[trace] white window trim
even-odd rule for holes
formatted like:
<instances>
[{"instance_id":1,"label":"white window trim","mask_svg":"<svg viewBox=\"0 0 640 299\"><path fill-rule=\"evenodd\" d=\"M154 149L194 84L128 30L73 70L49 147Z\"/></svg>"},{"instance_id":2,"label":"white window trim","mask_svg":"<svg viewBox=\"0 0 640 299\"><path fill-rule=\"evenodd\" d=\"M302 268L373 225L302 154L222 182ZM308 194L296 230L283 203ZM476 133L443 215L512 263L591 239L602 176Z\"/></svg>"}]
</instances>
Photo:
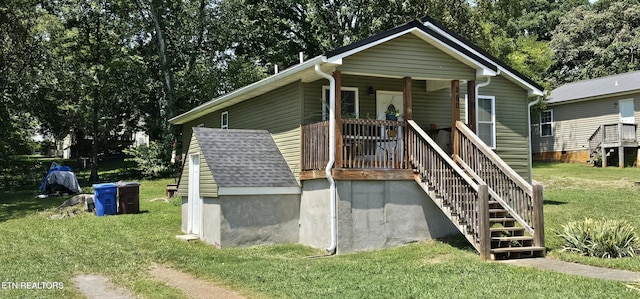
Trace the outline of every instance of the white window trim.
<instances>
[{"instance_id":1,"label":"white window trim","mask_svg":"<svg viewBox=\"0 0 640 299\"><path fill-rule=\"evenodd\" d=\"M540 137L553 137L554 135L553 115L553 110L549 109L547 110L543 110L541 114L540 113L540 117L539 126L540 124L539 133ZM543 124L548 124L551 126L550 135L543 135L543 130L542 128ZM543 123L542 118L544 112L550 112L551 116L550 118L550 122L545 122Z\"/></svg>"},{"instance_id":2,"label":"white window trim","mask_svg":"<svg viewBox=\"0 0 640 299\"><path fill-rule=\"evenodd\" d=\"M326 98L326 91L330 89L330 87L323 84L322 89L322 98L323 102L322 107L322 119L327 121L328 117L327 110L328 110L327 106L329 103L329 99ZM341 91L354 91L355 93L355 110L356 118L359 118L359 91L357 87L341 87Z\"/></svg>"},{"instance_id":3,"label":"white window trim","mask_svg":"<svg viewBox=\"0 0 640 299\"><path fill-rule=\"evenodd\" d=\"M229 122L228 111L225 111L221 113L221 129L228 129L229 125ZM225 118L226 120L226 125L225 122Z\"/></svg>"},{"instance_id":4,"label":"white window trim","mask_svg":"<svg viewBox=\"0 0 640 299\"><path fill-rule=\"evenodd\" d=\"M491 101L491 122L493 131L492 134L492 145L487 145L488 147L492 149L496 149L496 141L497 137L496 134L496 130L495 107L495 96L479 95L478 96L477 94L475 106L476 104L476 130L479 130L481 121L479 119L479 108L478 106L481 99L490 99ZM482 122L483 123L489 123L487 122Z\"/></svg>"}]
</instances>

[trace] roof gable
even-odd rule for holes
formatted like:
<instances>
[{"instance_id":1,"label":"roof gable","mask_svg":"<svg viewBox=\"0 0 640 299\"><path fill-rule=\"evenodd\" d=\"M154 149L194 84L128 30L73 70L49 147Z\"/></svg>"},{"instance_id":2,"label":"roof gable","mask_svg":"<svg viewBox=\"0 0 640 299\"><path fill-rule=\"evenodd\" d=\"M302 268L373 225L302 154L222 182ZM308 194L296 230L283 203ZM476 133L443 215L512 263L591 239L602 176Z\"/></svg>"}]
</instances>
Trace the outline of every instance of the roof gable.
<instances>
[{"instance_id":1,"label":"roof gable","mask_svg":"<svg viewBox=\"0 0 640 299\"><path fill-rule=\"evenodd\" d=\"M475 80L477 73L477 66L458 59L419 37L411 32L407 32L388 41L374 45L344 58L343 63L336 69L348 74L397 78L410 77L417 80Z\"/></svg>"},{"instance_id":2,"label":"roof gable","mask_svg":"<svg viewBox=\"0 0 640 299\"><path fill-rule=\"evenodd\" d=\"M636 92L640 92L640 71L636 71L588 80L581 81L565 84L551 91L550 95L547 100L548 104L560 104L568 102L601 98L605 96L620 95Z\"/></svg>"},{"instance_id":3,"label":"roof gable","mask_svg":"<svg viewBox=\"0 0 640 299\"><path fill-rule=\"evenodd\" d=\"M276 145L270 133L264 130L250 130L218 129L197 127L192 130L207 161L214 178L219 187L298 187L298 183Z\"/></svg>"},{"instance_id":4,"label":"roof gable","mask_svg":"<svg viewBox=\"0 0 640 299\"><path fill-rule=\"evenodd\" d=\"M389 30L342 47L325 53L329 61L334 60L338 60L370 48L396 38L410 32L433 43L441 49L446 50L451 54L457 54L457 58L469 64L475 65L476 68L481 67L485 68L494 72L498 71L497 66L493 63L473 53L461 45L460 41L453 40L427 27L417 20L415 20Z\"/></svg>"}]
</instances>

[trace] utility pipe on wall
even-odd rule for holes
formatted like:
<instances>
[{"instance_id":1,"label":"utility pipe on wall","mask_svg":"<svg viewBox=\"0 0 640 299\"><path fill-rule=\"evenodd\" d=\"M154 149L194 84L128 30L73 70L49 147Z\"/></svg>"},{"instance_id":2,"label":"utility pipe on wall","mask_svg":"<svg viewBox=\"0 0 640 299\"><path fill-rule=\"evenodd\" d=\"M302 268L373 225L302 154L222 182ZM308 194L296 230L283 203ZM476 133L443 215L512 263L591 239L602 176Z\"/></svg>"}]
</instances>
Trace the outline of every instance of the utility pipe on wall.
<instances>
[{"instance_id":1,"label":"utility pipe on wall","mask_svg":"<svg viewBox=\"0 0 640 299\"><path fill-rule=\"evenodd\" d=\"M328 79L330 83L329 106L329 160L326 166L325 171L326 177L330 184L330 218L331 240L331 245L326 250L332 254L335 254L337 246L337 205L336 186L334 178L332 176L331 171L335 161L336 150L335 129L336 125L335 116L335 92L336 88L335 83L335 77L323 72L317 63L315 66L315 72L324 78Z\"/></svg>"}]
</instances>

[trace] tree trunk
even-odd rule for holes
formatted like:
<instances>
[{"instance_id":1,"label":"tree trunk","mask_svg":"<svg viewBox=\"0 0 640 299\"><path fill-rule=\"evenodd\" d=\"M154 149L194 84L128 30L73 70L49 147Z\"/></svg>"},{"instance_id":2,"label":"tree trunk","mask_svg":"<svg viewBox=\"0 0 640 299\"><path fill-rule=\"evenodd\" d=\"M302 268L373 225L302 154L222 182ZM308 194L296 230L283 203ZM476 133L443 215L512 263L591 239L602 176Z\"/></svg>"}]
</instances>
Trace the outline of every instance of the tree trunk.
<instances>
[{"instance_id":1,"label":"tree trunk","mask_svg":"<svg viewBox=\"0 0 640 299\"><path fill-rule=\"evenodd\" d=\"M92 145L91 173L89 180L90 182L95 183L99 181L98 168L98 125L99 127L98 118L98 112L97 97L99 96L99 92L97 86L94 91L94 98L92 104L93 113L92 118L92 138L93 136Z\"/></svg>"}]
</instances>

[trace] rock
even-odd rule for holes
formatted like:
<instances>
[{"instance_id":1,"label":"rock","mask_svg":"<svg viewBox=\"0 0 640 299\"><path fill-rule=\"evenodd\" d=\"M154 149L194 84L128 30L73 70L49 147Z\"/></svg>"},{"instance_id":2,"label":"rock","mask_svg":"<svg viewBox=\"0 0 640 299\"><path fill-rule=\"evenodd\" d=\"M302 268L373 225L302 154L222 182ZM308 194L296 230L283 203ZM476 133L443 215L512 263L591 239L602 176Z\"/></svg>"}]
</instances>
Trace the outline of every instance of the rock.
<instances>
[{"instance_id":1,"label":"rock","mask_svg":"<svg viewBox=\"0 0 640 299\"><path fill-rule=\"evenodd\" d=\"M81 204L86 206L87 201L88 202L93 203L93 195L91 194L81 194L77 195L72 197L73 198L68 199L61 204L57 209L61 209L67 207L76 205Z\"/></svg>"}]
</instances>

